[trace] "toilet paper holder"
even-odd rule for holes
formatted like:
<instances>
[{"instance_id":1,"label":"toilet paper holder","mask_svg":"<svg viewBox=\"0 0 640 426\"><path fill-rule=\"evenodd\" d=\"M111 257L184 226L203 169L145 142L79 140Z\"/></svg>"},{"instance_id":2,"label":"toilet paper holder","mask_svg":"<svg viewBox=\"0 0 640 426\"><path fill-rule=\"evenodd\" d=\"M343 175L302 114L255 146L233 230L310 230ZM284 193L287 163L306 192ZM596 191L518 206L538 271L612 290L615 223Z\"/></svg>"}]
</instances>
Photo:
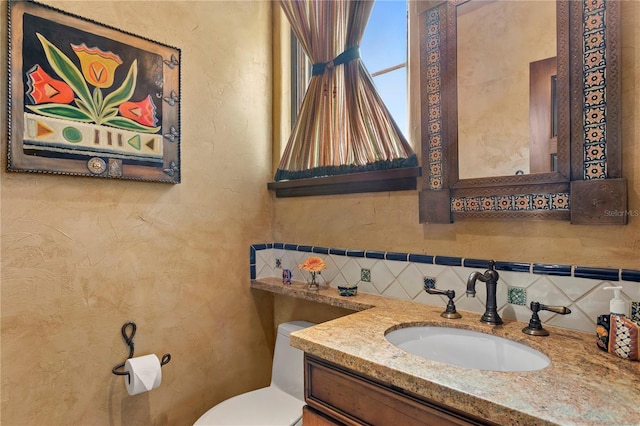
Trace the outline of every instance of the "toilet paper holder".
<instances>
[{"instance_id":1,"label":"toilet paper holder","mask_svg":"<svg viewBox=\"0 0 640 426\"><path fill-rule=\"evenodd\" d=\"M126 344L129 346L129 355L127 359L133 358L134 352L134 347L133 338L135 334L137 327L134 322L127 322L121 327L121 332ZM126 371L117 371L125 367L126 359L124 362L120 363L113 367L112 373L116 375L127 376L128 381L129 385L131 381L130 373ZM162 356L160 364L161 367L169 363L171 359L171 355L167 353ZM126 333L128 328L131 328L131 334Z\"/></svg>"}]
</instances>

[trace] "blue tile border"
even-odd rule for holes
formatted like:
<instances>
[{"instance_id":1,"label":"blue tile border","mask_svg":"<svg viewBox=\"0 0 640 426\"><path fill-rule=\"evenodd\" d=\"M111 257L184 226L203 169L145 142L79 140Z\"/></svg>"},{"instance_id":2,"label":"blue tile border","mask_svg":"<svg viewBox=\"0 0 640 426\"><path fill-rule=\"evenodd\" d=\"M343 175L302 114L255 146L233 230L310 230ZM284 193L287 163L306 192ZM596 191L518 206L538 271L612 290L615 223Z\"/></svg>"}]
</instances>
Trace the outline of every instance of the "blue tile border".
<instances>
[{"instance_id":1,"label":"blue tile border","mask_svg":"<svg viewBox=\"0 0 640 426\"><path fill-rule=\"evenodd\" d=\"M495 268L498 270L518 272L530 272L531 268L531 263L513 262L496 261Z\"/></svg>"},{"instance_id":2,"label":"blue tile border","mask_svg":"<svg viewBox=\"0 0 640 426\"><path fill-rule=\"evenodd\" d=\"M417 254L409 254L409 262L422 263L429 264L433 264L434 256Z\"/></svg>"},{"instance_id":3,"label":"blue tile border","mask_svg":"<svg viewBox=\"0 0 640 426\"><path fill-rule=\"evenodd\" d=\"M572 276L571 271L572 269L570 265L547 264L533 263L533 273L536 274L554 275L559 276Z\"/></svg>"},{"instance_id":4,"label":"blue tile border","mask_svg":"<svg viewBox=\"0 0 640 426\"><path fill-rule=\"evenodd\" d=\"M462 266L463 259L458 257L440 256L435 256L434 261L434 263L439 265L454 266ZM487 263L488 265L488 260Z\"/></svg>"},{"instance_id":5,"label":"blue tile border","mask_svg":"<svg viewBox=\"0 0 640 426\"><path fill-rule=\"evenodd\" d=\"M365 253L365 257L367 258L380 259L384 259L385 257L385 252L377 251L373 251L367 250Z\"/></svg>"},{"instance_id":6,"label":"blue tile border","mask_svg":"<svg viewBox=\"0 0 640 426\"><path fill-rule=\"evenodd\" d=\"M597 279L613 281L618 281L620 276L620 270L616 269L600 268L596 268L577 266L574 270L574 277Z\"/></svg>"},{"instance_id":7,"label":"blue tile border","mask_svg":"<svg viewBox=\"0 0 640 426\"><path fill-rule=\"evenodd\" d=\"M386 252L386 257L385 255L386 260L404 261L408 261L409 254L407 253L390 252Z\"/></svg>"},{"instance_id":8,"label":"blue tile border","mask_svg":"<svg viewBox=\"0 0 640 426\"><path fill-rule=\"evenodd\" d=\"M256 279L256 251L274 248L302 252L307 252L364 258L400 261L428 264L477 268L487 268L489 260L420 254L371 250L332 248L325 247L274 242L272 243L254 244L250 246L250 273L251 279ZM583 266L576 266L561 264L554 264L496 261L496 269L500 270L547 275L563 276L611 281L617 281L621 280L640 283L640 270L609 268L602 268Z\"/></svg>"},{"instance_id":9,"label":"blue tile border","mask_svg":"<svg viewBox=\"0 0 640 426\"><path fill-rule=\"evenodd\" d=\"M621 272L621 279L625 281L629 281L640 282L640 271L638 270L634 270L622 269Z\"/></svg>"},{"instance_id":10,"label":"blue tile border","mask_svg":"<svg viewBox=\"0 0 640 426\"><path fill-rule=\"evenodd\" d=\"M463 264L464 267L479 268L488 268L488 263L490 263L486 260L476 259L464 259Z\"/></svg>"}]
</instances>

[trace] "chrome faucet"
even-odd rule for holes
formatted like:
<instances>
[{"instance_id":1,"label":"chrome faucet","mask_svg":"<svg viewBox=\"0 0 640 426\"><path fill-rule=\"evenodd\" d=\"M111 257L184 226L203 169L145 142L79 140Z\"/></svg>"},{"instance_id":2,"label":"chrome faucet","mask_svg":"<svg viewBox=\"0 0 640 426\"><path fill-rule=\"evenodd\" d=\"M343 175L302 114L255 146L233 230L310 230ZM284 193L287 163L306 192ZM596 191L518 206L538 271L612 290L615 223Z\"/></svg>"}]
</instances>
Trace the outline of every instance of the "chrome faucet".
<instances>
[{"instance_id":1,"label":"chrome faucet","mask_svg":"<svg viewBox=\"0 0 640 426\"><path fill-rule=\"evenodd\" d=\"M484 272L484 274L476 271L470 274L467 281L467 288L466 292L467 296L475 297L476 291L475 292L476 279L486 283L487 288L486 309L480 320L481 322L492 325L497 325L504 324L497 311L497 302L496 298L497 282L499 278L499 274L495 269L495 261L491 260L489 262L489 269Z\"/></svg>"}]
</instances>

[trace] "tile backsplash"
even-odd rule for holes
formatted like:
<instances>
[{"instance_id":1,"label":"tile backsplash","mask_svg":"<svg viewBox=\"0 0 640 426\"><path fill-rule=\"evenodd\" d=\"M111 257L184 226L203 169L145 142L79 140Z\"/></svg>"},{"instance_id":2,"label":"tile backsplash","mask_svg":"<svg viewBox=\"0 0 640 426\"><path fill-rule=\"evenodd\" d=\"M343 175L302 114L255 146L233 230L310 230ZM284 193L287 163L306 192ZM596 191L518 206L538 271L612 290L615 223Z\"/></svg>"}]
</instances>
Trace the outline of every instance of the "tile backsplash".
<instances>
[{"instance_id":1,"label":"tile backsplash","mask_svg":"<svg viewBox=\"0 0 640 426\"><path fill-rule=\"evenodd\" d=\"M291 269L293 281L306 281L305 272L296 267L311 255L322 258L328 266L321 274L320 283L328 283L332 287L358 285L358 291L432 305L446 307L447 297L438 295L430 295L424 291L425 284L444 290L452 289L456 292L455 303L458 310L483 313L485 309L486 287L478 281L476 298L465 295L467 277L474 271L484 272L488 265L488 260L356 249L345 249L281 243L255 244L250 247L250 269L251 279L273 277L282 278L282 269ZM497 296L499 314L505 319L527 322L531 316L529 305L532 300L547 305L559 305L569 307L572 312L568 315L561 315L542 310L539 314L544 324L587 332L594 332L598 315L609 312L609 301L613 296L612 291L602 289L607 286L622 286L622 296L630 306L636 307L640 305L640 270L634 270L565 265L496 261L496 269L499 273ZM630 314L636 316L636 321L640 320L638 309L630 309Z\"/></svg>"}]
</instances>

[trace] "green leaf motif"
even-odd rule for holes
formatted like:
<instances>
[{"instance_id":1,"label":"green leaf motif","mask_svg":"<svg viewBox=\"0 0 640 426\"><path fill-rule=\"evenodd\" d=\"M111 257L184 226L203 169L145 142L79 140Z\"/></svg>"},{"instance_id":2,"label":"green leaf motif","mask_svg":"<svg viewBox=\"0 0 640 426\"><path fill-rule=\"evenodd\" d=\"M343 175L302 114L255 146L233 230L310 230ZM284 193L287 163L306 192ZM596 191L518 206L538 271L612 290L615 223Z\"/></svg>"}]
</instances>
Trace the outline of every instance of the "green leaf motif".
<instances>
[{"instance_id":1,"label":"green leaf motif","mask_svg":"<svg viewBox=\"0 0 640 426\"><path fill-rule=\"evenodd\" d=\"M99 88L95 88L93 92L93 100L96 111L100 111L102 107L103 99L102 90Z\"/></svg>"},{"instance_id":2,"label":"green leaf motif","mask_svg":"<svg viewBox=\"0 0 640 426\"><path fill-rule=\"evenodd\" d=\"M82 74L69 58L61 51L40 34L36 34L42 45L49 63L55 71L72 89L80 99L84 102L85 106L89 107L93 116L97 116L95 106L91 103L92 98L88 87Z\"/></svg>"},{"instance_id":3,"label":"green leaf motif","mask_svg":"<svg viewBox=\"0 0 640 426\"><path fill-rule=\"evenodd\" d=\"M107 95L104 100L103 107L103 112L110 108L118 106L124 102L129 100L133 94L137 83L137 60L134 60L131 65L122 85L117 89Z\"/></svg>"},{"instance_id":4,"label":"green leaf motif","mask_svg":"<svg viewBox=\"0 0 640 426\"><path fill-rule=\"evenodd\" d=\"M157 133L160 129L160 127L150 127L142 125L134 121L124 117L116 116L118 117L111 117L103 120L103 124L110 125L119 128L127 130L135 131L143 133Z\"/></svg>"},{"instance_id":5,"label":"green leaf motif","mask_svg":"<svg viewBox=\"0 0 640 426\"><path fill-rule=\"evenodd\" d=\"M75 101L76 104L80 110L84 111L87 115L91 116L91 112L90 110L83 101L78 98L76 98Z\"/></svg>"},{"instance_id":6,"label":"green leaf motif","mask_svg":"<svg viewBox=\"0 0 640 426\"><path fill-rule=\"evenodd\" d=\"M114 117L118 114L118 110L115 108L111 108L103 110L101 120L104 121L104 120L109 118Z\"/></svg>"},{"instance_id":7,"label":"green leaf motif","mask_svg":"<svg viewBox=\"0 0 640 426\"><path fill-rule=\"evenodd\" d=\"M64 118L75 121L86 122L94 122L93 118L85 112L78 108L69 105L61 104L45 104L43 105L28 105L27 108L36 113L45 116L57 118Z\"/></svg>"}]
</instances>

